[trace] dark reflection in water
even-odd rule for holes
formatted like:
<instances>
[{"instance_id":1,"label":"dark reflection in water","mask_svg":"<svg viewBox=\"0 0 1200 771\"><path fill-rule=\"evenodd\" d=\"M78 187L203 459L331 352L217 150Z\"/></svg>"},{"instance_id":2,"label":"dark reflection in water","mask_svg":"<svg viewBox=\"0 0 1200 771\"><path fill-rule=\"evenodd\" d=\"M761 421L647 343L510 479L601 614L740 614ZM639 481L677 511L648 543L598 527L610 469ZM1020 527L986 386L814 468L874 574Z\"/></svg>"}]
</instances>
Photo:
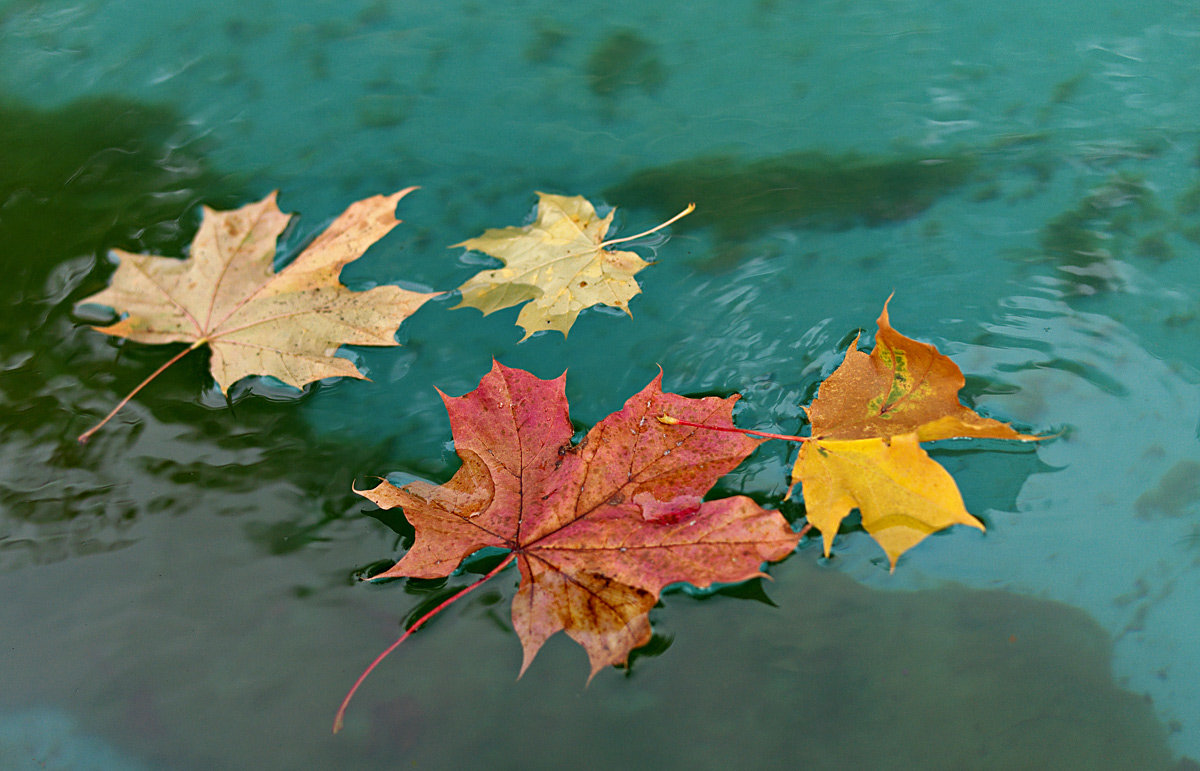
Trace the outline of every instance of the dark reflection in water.
<instances>
[{"instance_id":1,"label":"dark reflection in water","mask_svg":"<svg viewBox=\"0 0 1200 771\"><path fill-rule=\"evenodd\" d=\"M313 521L250 529L268 551L294 547L346 507L350 477L329 472L328 456L352 451L310 440L290 409L256 398L212 411L197 404L211 383L203 354L186 358L140 395L137 403L85 448L73 438L178 348L121 344L89 331L71 317L72 302L101 287L113 270L103 257L111 247L178 255L191 237L198 203L227 208L241 202L240 182L205 167L203 142L168 109L115 98L94 98L47 112L0 101L0 239L4 278L0 292L0 570L129 546L131 525L145 515L182 512L204 501L232 515L242 508L235 495L280 478L294 479L313 493L333 484L338 503L310 513Z\"/></svg>"},{"instance_id":2,"label":"dark reflection in water","mask_svg":"<svg viewBox=\"0 0 1200 771\"><path fill-rule=\"evenodd\" d=\"M878 226L912 218L929 208L940 197L966 183L976 165L969 153L916 154L891 157L839 156L810 151L749 160L727 155L702 156L640 171L605 194L628 205L652 206L660 213L696 201L698 211L676 227L682 230L713 224L727 237L746 236L761 227L779 223L819 228L845 229L859 225Z\"/></svg>"},{"instance_id":3,"label":"dark reflection in water","mask_svg":"<svg viewBox=\"0 0 1200 771\"><path fill-rule=\"evenodd\" d=\"M257 556L236 533L236 521L199 512L174 520L155 542L87 561L87 582L54 565L0 574L0 592L22 591L25 602L0 605L12 689L0 695L0 708L17 694L34 703L69 704L88 730L160 768L364 768L403 765L439 768L571 767L582 756L592 768L855 768L1000 769L1036 767L1071 769L1172 769L1165 728L1155 720L1151 702L1112 683L1110 637L1085 614L1069 606L1003 592L950 587L912 592L871 591L839 572L818 567L815 552L807 549L775 568L766 590L777 607L719 594L700 600L670 592L654 615L660 655L637 659L629 676L602 671L587 688L584 653L561 634L551 640L522 679L515 680L521 653L507 618L513 571L418 634L367 682L338 738L327 733L333 707L360 667L396 632L398 591L318 587L353 548L346 540L334 551ZM281 498L294 507L296 497L277 485L240 497L248 516L265 520Z\"/></svg>"},{"instance_id":4,"label":"dark reflection in water","mask_svg":"<svg viewBox=\"0 0 1200 771\"><path fill-rule=\"evenodd\" d=\"M729 155L705 155L639 171L604 194L626 206L642 206L655 209L661 217L666 210L678 210L691 201L697 204L697 211L675 227L681 231L710 225L716 229L718 256L707 261L710 268L728 268L745 257L737 244L764 228L783 226L841 230L857 226L881 226L915 218L941 198L967 183L977 164L969 152L898 155L894 157L872 157L853 154L833 155L810 151L749 160Z\"/></svg>"},{"instance_id":5,"label":"dark reflection in water","mask_svg":"<svg viewBox=\"0 0 1200 771\"><path fill-rule=\"evenodd\" d=\"M381 703L361 705L348 730L385 752L388 746L416 765L504 767L517 758L531 767L569 766L579 756L595 767L713 768L722 767L845 769L850 768L999 769L1036 767L1070 769L1166 769L1175 767L1150 701L1113 685L1110 637L1085 613L1065 605L998 591L977 591L956 586L913 592L873 592L838 572L818 568L809 550L780 566L767 590L779 609L718 596L697 603L671 594L657 613L659 656L636 662L629 678L601 674L584 690L585 662L573 644L556 637L521 681L511 682L517 656L515 637L495 633L495 622L506 613L481 600L454 623L439 627L376 673L370 690ZM413 678L412 672L433 670L437 676Z\"/></svg>"}]
</instances>

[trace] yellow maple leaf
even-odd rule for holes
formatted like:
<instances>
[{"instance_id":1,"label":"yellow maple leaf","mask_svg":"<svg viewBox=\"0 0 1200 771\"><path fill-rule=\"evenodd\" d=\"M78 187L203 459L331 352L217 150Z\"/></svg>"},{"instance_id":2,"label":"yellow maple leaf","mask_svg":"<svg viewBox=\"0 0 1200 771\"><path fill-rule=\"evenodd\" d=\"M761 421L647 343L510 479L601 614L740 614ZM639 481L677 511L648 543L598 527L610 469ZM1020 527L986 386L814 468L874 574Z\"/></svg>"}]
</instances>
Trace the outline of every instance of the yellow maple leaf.
<instances>
[{"instance_id":1,"label":"yellow maple leaf","mask_svg":"<svg viewBox=\"0 0 1200 771\"><path fill-rule=\"evenodd\" d=\"M616 209L600 219L591 203L581 196L571 197L540 193L536 219L531 225L486 230L481 236L453 245L479 251L502 260L504 267L478 273L461 286L462 302L456 307L473 306L486 314L528 301L518 315L517 324L526 330L522 340L536 332L554 329L566 335L582 309L600 304L619 308L629 313L628 303L641 289L633 276L649 264L632 252L607 250L608 246L638 238L663 228L694 210L694 205L653 229L628 237L604 240Z\"/></svg>"},{"instance_id":2,"label":"yellow maple leaf","mask_svg":"<svg viewBox=\"0 0 1200 771\"><path fill-rule=\"evenodd\" d=\"M802 480L808 522L822 533L824 552L828 555L841 521L855 508L859 509L863 527L883 548L893 569L900 555L933 532L955 524L969 525L984 531L984 525L967 512L953 478L920 447L915 432L888 438L810 441L802 446L793 471L793 477Z\"/></svg>"},{"instance_id":3,"label":"yellow maple leaf","mask_svg":"<svg viewBox=\"0 0 1200 771\"><path fill-rule=\"evenodd\" d=\"M204 207L202 221L186 260L113 250L120 262L108 288L77 303L109 306L122 315L116 323L94 329L107 334L151 344L182 342L192 343L140 384L101 423L79 437L84 441L154 377L191 350L207 344L211 352L210 372L223 392L247 375L270 375L296 388L328 376L365 377L350 360L334 355L340 344L392 346L398 325L435 294L424 294L386 285L357 293L338 282L341 270L400 222L394 215L396 203L415 187L387 196L375 196L354 203L285 268L276 274L273 265L277 239L291 218L276 207L276 193L233 211L217 211Z\"/></svg>"},{"instance_id":4,"label":"yellow maple leaf","mask_svg":"<svg viewBox=\"0 0 1200 771\"><path fill-rule=\"evenodd\" d=\"M842 364L820 386L817 397L807 411L812 430L797 458L791 477L802 485L808 521L821 532L827 556L842 519L857 507L864 527L885 550L893 571L898 557L930 533L958 523L984 529L982 524L967 512L953 478L920 447L919 442L964 437L1036 440L1040 437L1020 433L1004 423L981 416L957 400L965 381L960 369L932 345L919 342L900 334L890 326L886 303L878 321L879 330L871 355L862 352L852 343Z\"/></svg>"}]
</instances>

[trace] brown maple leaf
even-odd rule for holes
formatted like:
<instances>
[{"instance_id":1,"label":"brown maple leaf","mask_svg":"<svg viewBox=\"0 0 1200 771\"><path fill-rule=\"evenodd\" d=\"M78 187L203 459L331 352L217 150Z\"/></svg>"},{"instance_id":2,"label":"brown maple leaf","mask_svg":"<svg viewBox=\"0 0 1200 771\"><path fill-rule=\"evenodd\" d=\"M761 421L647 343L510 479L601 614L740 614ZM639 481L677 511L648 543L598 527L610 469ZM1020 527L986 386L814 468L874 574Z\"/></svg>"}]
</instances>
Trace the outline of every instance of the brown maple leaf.
<instances>
[{"instance_id":1,"label":"brown maple leaf","mask_svg":"<svg viewBox=\"0 0 1200 771\"><path fill-rule=\"evenodd\" d=\"M278 274L273 267L277 239L291 218L276 207L275 194L233 211L217 211L204 207L202 221L185 260L113 250L120 262L109 287L77 303L109 306L122 315L119 321L96 330L142 343L192 343L134 389L102 422L79 437L82 442L111 418L138 390L189 351L207 344L211 352L211 373L223 392L248 375L270 375L296 388L328 376L365 377L350 360L334 355L341 344L392 346L396 328L434 294L423 294L387 285L360 292L352 291L338 281L341 270L400 222L394 215L397 201L416 188L409 188L388 196L375 196L354 203Z\"/></svg>"},{"instance_id":2,"label":"brown maple leaf","mask_svg":"<svg viewBox=\"0 0 1200 771\"><path fill-rule=\"evenodd\" d=\"M702 495L723 475L739 464L760 442L747 437L701 431L668 430L654 418L665 411L718 426L732 426L731 411L737 397L692 399L661 391L661 375L593 428L579 444L573 444L563 376L550 381L495 363L477 389L461 397L444 397L462 467L444 486L415 482L400 489L386 482L362 494L384 509L400 506L416 531L413 546L395 566L373 578L449 576L466 556L488 546L510 550L509 557L472 589L515 559L522 579L512 606L512 622L524 648L522 674L547 638L562 630L587 649L592 676L605 667L626 662L629 652L651 638L648 614L665 585L683 581L704 587L716 582L739 582L760 575L762 562L782 559L794 549L800 537L778 512L765 510L743 495L704 502ZM441 609L440 605L412 626L410 633Z\"/></svg>"},{"instance_id":3,"label":"brown maple leaf","mask_svg":"<svg viewBox=\"0 0 1200 771\"><path fill-rule=\"evenodd\" d=\"M870 355L857 350L856 340L850 347L842 364L820 385L817 398L807 410L812 434L802 446L791 476L802 484L808 522L822 533L826 556L843 518L858 507L864 527L885 550L893 571L899 556L930 533L958 523L984 529L984 525L967 512L954 479L921 448L919 442L962 437L1036 440L1040 437L1019 433L1004 423L981 416L960 403L958 395L966 380L957 366L932 345L919 342L900 334L890 326L886 303L879 318L875 346Z\"/></svg>"},{"instance_id":4,"label":"brown maple leaf","mask_svg":"<svg viewBox=\"0 0 1200 771\"><path fill-rule=\"evenodd\" d=\"M636 239L657 231L693 211L694 204L657 227L632 236L604 240L616 210L599 219L591 203L581 196L570 197L540 193L536 220L528 226L486 230L483 235L452 245L486 253L505 262L505 267L480 272L461 286L462 302L456 307L473 306L487 314L528 301L518 315L517 323L526 330L522 340L541 330L557 330L566 335L582 309L603 303L629 312L628 302L641 291L633 276L649 264L632 252L607 250L607 246Z\"/></svg>"}]
</instances>

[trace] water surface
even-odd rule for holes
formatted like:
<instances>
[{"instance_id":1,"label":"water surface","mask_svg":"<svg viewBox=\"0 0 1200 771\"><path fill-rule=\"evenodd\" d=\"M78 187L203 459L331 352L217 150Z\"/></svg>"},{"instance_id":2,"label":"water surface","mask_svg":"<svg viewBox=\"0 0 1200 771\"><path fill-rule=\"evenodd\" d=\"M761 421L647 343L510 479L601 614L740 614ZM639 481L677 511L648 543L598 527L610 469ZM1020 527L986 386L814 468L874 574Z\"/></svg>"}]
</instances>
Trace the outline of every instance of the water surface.
<instances>
[{"instance_id":1,"label":"water surface","mask_svg":"<svg viewBox=\"0 0 1200 771\"><path fill-rule=\"evenodd\" d=\"M4 684L0 691L0 759L47 763L81 751L113 765L184 768L320 765L557 763L587 751L605 763L688 767L735 751L764 765L880 766L882 757L921 767L1014 767L1055 754L1054 767L1146 767L1200 754L1200 656L1193 652L1200 592L1200 412L1197 266L1200 220L1195 58L1200 15L1179 3L1106 4L744 3L596 6L376 3L162 4L85 2L0 3L0 260L0 578ZM952 442L936 449L988 534L957 530L926 540L889 575L881 551L862 532L845 532L831 561L806 548L772 571L771 606L742 596L669 593L652 616L659 637L629 673L601 673L586 690L583 652L556 638L518 683L519 646L508 624L509 575L433 623L371 678L336 740L325 732L344 687L438 586L357 583L359 571L402 554L406 527L350 493L351 481L396 472L443 482L457 466L437 387L455 396L473 388L494 358L550 378L567 369L573 419L586 428L663 370L665 387L684 394L743 393L738 423L788 433L857 330L867 332L889 293L893 324L953 356L968 376L967 400L986 414L1058 438L1034 449ZM449 296L430 302L399 331L404 348L350 351L373 381L322 383L303 392L246 380L227 402L207 377L203 353L187 357L83 448L73 438L175 350L120 344L87 330L69 309L110 277L109 248L181 255L197 224L199 202L233 208L279 188L282 208L301 213L282 249L289 255L353 200L420 184L398 210L405 223L345 272L346 283L449 290L490 262L445 246L530 216L535 190L582 195L617 208L620 232L638 232L696 199L698 214L638 249L652 260L629 316L588 310L568 336L540 335L520 345L514 309L484 318ZM800 516L786 495L789 446L767 444L720 485Z\"/></svg>"}]
</instances>

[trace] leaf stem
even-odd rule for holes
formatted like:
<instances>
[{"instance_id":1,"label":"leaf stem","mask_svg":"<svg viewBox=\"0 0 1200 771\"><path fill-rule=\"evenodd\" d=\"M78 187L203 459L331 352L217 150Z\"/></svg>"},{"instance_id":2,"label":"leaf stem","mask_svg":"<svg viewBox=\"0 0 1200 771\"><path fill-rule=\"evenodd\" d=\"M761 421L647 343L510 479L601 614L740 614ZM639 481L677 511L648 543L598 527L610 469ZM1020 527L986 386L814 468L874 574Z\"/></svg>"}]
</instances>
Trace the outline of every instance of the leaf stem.
<instances>
[{"instance_id":1,"label":"leaf stem","mask_svg":"<svg viewBox=\"0 0 1200 771\"><path fill-rule=\"evenodd\" d=\"M444 609L468 594L486 582L506 567L515 559L516 553L512 552L502 562L477 581L453 595L422 616L411 626L392 644L377 656L360 675L347 693L340 705L333 722L333 733L337 734L343 727L345 713L350 701L357 690L376 666L411 635Z\"/></svg>"},{"instance_id":2,"label":"leaf stem","mask_svg":"<svg viewBox=\"0 0 1200 771\"><path fill-rule=\"evenodd\" d=\"M653 233L666 227L691 213L695 210L695 203L689 203L686 208L666 221L648 230L637 234L614 239L607 240L598 245L602 248L618 243L630 241Z\"/></svg>"},{"instance_id":3,"label":"leaf stem","mask_svg":"<svg viewBox=\"0 0 1200 771\"><path fill-rule=\"evenodd\" d=\"M680 425L716 431L747 434L768 439L776 439L797 442L809 442L813 437L806 437L764 432L734 427L722 427L696 423L675 418L664 414L656 417L659 422L668 425Z\"/></svg>"},{"instance_id":4,"label":"leaf stem","mask_svg":"<svg viewBox=\"0 0 1200 771\"><path fill-rule=\"evenodd\" d=\"M101 421L78 437L79 443L86 443L92 435L108 422L141 390L169 367L193 350L208 342L207 338L202 338L178 353L162 365L147 377L123 398Z\"/></svg>"}]
</instances>

